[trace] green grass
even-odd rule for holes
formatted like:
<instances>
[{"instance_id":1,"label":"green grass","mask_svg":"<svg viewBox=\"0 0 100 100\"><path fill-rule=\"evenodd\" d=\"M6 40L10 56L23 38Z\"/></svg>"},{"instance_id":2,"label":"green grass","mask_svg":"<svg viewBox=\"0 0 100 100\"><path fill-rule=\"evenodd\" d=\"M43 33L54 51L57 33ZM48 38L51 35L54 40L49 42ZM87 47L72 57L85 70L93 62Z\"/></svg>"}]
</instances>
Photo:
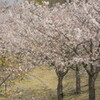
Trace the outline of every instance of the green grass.
<instances>
[{"instance_id":1,"label":"green grass","mask_svg":"<svg viewBox=\"0 0 100 100\"><path fill-rule=\"evenodd\" d=\"M57 77L54 70L50 67L41 67L39 68L34 69L29 72L25 74L20 76L18 79L14 80L15 84L10 87L8 87L8 88L5 94L6 94L7 98L1 96L0 99L1 100L34 100L34 99L31 98L35 98L35 100L52 100L57 100L56 95L57 78ZM87 82L88 82L86 74L85 74L81 76L82 80L81 84L82 86L82 93L80 95L76 95L75 92L75 75L74 71L70 71L66 76L64 79L63 83L64 87L64 100L88 100L88 89ZM96 83L96 98L97 96L96 100L100 100L100 77L98 77Z\"/></svg>"}]
</instances>

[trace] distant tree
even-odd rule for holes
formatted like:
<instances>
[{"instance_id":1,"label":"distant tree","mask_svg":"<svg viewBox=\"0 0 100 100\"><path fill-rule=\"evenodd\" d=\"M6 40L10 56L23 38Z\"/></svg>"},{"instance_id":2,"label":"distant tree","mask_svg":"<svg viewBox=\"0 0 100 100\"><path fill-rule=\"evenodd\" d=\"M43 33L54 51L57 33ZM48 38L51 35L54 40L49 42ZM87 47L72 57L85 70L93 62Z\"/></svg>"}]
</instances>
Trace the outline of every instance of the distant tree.
<instances>
[{"instance_id":1,"label":"distant tree","mask_svg":"<svg viewBox=\"0 0 100 100\"><path fill-rule=\"evenodd\" d=\"M80 69L78 65L76 65L76 94L80 94L81 92L81 80L80 73Z\"/></svg>"},{"instance_id":2,"label":"distant tree","mask_svg":"<svg viewBox=\"0 0 100 100\"><path fill-rule=\"evenodd\" d=\"M75 92L76 94L80 94L81 92L81 73L82 71L81 66L83 65L79 65L77 64L73 67L72 65L71 68L74 72L75 70L75 76L76 82L75 86L76 84L76 88Z\"/></svg>"}]
</instances>

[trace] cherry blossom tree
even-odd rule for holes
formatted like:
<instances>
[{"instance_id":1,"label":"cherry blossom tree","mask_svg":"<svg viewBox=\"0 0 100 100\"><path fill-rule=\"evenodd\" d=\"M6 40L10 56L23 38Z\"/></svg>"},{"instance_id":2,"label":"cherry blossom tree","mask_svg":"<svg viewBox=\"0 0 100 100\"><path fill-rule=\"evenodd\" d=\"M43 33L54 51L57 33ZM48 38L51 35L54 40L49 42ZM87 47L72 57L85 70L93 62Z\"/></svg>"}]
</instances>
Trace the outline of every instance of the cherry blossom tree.
<instances>
[{"instance_id":1,"label":"cherry blossom tree","mask_svg":"<svg viewBox=\"0 0 100 100\"><path fill-rule=\"evenodd\" d=\"M0 12L0 36L0 40L2 40L0 44L0 48L1 50L2 46L8 51L12 53L20 58L19 55L24 55L21 63L24 65L25 69L33 68L35 66L46 65L50 65L54 66L55 71L57 75L58 81L57 90L58 100L63 100L63 86L62 84L64 76L67 74L69 69L74 66L82 64L88 74L89 78L89 100L95 100L95 81L100 70L100 57L99 59L100 53L100 21L99 0L94 0L86 3L84 2L72 2L71 4L67 4L67 3L61 5L57 4L53 7L49 8L48 6L44 5L40 5L36 3L29 3L26 1L22 3L18 3L10 7L6 7L5 5L2 6ZM77 69L76 71L80 68L76 67Z\"/></svg>"},{"instance_id":2,"label":"cherry blossom tree","mask_svg":"<svg viewBox=\"0 0 100 100\"><path fill-rule=\"evenodd\" d=\"M80 40L80 44L79 49L77 46L78 50L77 48L77 54L78 52L77 58L79 57L79 63L81 63L82 61L83 66L88 74L89 78L88 84L89 86L89 100L95 100L95 81L97 77L99 72L100 72L100 65L99 67L100 59L100 14L99 12L100 8L98 4L99 4L99 1L98 0L96 1L92 1L86 4L82 4L78 6L76 6L76 12L74 8L74 12L73 10L75 16L74 17L76 16L76 19L74 21L76 20L76 26L78 29L80 33L81 30ZM77 60L78 62L78 59L76 59Z\"/></svg>"}]
</instances>

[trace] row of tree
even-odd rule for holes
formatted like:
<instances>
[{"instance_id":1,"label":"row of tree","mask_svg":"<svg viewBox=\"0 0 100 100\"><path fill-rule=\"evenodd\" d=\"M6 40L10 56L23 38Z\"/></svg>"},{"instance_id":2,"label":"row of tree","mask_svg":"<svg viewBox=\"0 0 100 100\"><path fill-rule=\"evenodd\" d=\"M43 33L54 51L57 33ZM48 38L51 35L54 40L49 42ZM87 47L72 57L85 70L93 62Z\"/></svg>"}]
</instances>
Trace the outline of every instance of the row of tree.
<instances>
[{"instance_id":1,"label":"row of tree","mask_svg":"<svg viewBox=\"0 0 100 100\"><path fill-rule=\"evenodd\" d=\"M80 82L79 71L80 67L83 67L86 71L88 75L89 96L89 100L95 100L95 81L100 71L100 5L99 7L100 1L98 0L92 0L87 3L81 2L74 2L70 4L56 5L55 6L50 8L47 6L42 6L33 2L29 3L26 1L22 3L19 3L10 7L7 7L3 4L1 4L0 17L0 32L1 32L0 36L2 41L1 42L0 48L4 48L6 49L14 55L24 55L24 56L21 63L24 65L26 70L35 66L47 65L51 65L54 66L58 79L58 83L57 90L58 100L63 100L63 84L62 86L63 79L70 69L75 69L76 71L77 81L76 83L77 93L80 93Z\"/></svg>"}]
</instances>

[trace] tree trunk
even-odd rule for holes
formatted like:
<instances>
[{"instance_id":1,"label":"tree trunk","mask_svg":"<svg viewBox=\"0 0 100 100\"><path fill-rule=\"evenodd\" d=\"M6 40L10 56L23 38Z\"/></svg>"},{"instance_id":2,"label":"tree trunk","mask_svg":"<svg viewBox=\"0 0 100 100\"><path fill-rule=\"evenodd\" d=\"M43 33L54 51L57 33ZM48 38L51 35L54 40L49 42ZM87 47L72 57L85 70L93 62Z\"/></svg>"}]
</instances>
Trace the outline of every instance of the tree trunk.
<instances>
[{"instance_id":1,"label":"tree trunk","mask_svg":"<svg viewBox=\"0 0 100 100\"><path fill-rule=\"evenodd\" d=\"M63 77L62 76L58 76L58 81L57 92L58 100L63 100L63 83L62 85Z\"/></svg>"},{"instance_id":2,"label":"tree trunk","mask_svg":"<svg viewBox=\"0 0 100 100\"><path fill-rule=\"evenodd\" d=\"M69 3L73 2L71 1L73 0L69 0Z\"/></svg>"},{"instance_id":3,"label":"tree trunk","mask_svg":"<svg viewBox=\"0 0 100 100\"><path fill-rule=\"evenodd\" d=\"M81 85L80 74L78 66L76 66L76 94L80 94L81 92Z\"/></svg>"},{"instance_id":4,"label":"tree trunk","mask_svg":"<svg viewBox=\"0 0 100 100\"><path fill-rule=\"evenodd\" d=\"M93 75L89 75L89 100L95 100L95 80Z\"/></svg>"},{"instance_id":5,"label":"tree trunk","mask_svg":"<svg viewBox=\"0 0 100 100\"><path fill-rule=\"evenodd\" d=\"M85 0L85 3L89 2L87 1L89 0Z\"/></svg>"}]
</instances>

